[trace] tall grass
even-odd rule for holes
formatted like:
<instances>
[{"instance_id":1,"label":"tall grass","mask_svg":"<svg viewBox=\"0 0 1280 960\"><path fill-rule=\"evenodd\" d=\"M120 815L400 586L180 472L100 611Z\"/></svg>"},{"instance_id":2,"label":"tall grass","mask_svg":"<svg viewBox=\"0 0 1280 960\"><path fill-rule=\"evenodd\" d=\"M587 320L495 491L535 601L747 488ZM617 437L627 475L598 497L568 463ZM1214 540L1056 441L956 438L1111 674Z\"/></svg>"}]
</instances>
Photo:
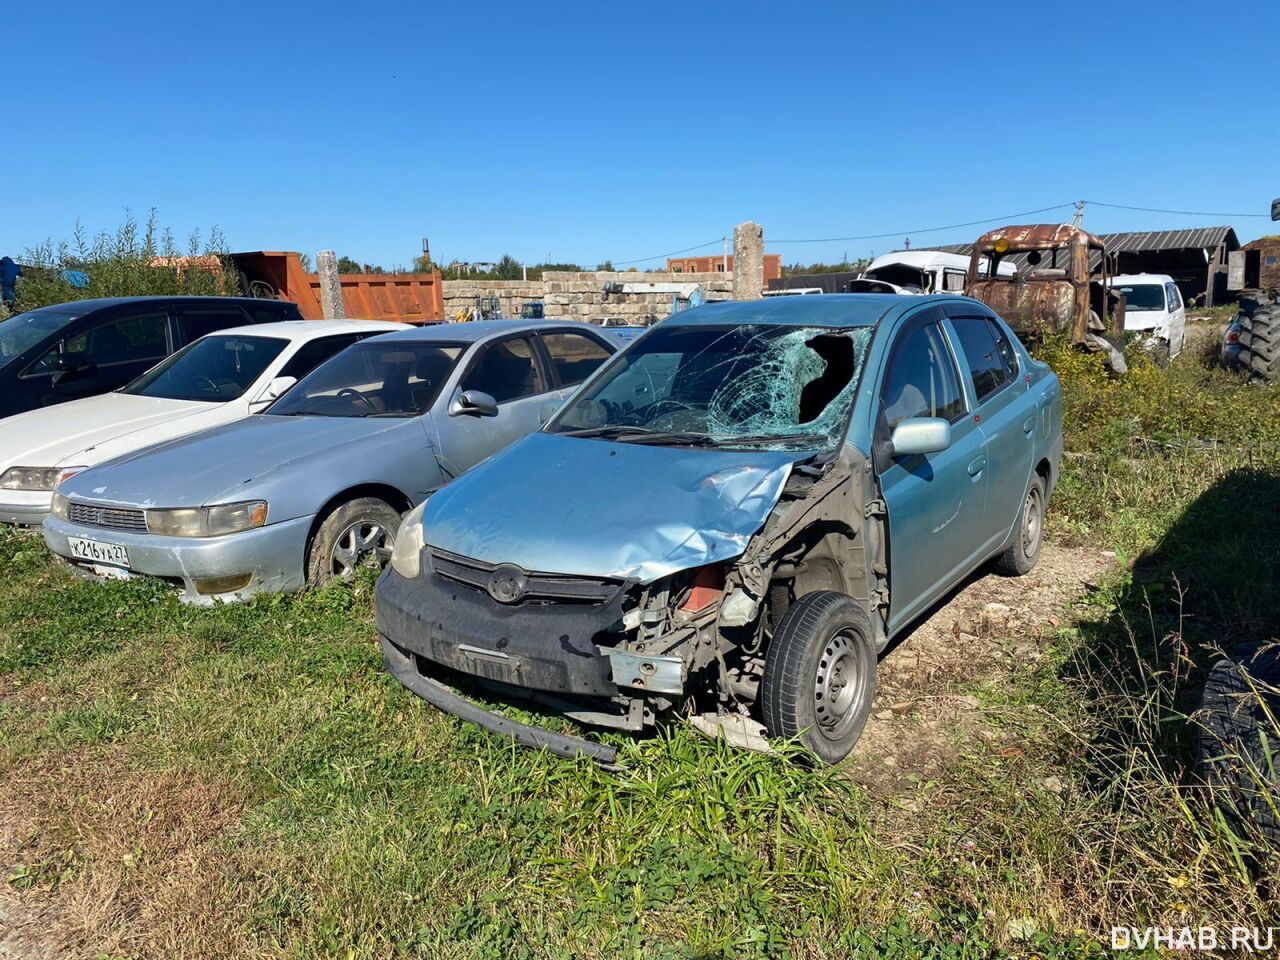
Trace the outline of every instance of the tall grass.
<instances>
[{"instance_id":1,"label":"tall grass","mask_svg":"<svg viewBox=\"0 0 1280 960\"><path fill-rule=\"evenodd\" d=\"M239 276L227 255L226 241L216 227L205 237L193 230L181 247L169 228L160 228L156 211L152 210L141 225L129 213L116 229L89 236L79 222L70 241L44 241L29 249L23 259L25 273L17 280L15 311L86 298L149 295L238 295ZM73 283L72 271L87 276L87 286Z\"/></svg>"}]
</instances>

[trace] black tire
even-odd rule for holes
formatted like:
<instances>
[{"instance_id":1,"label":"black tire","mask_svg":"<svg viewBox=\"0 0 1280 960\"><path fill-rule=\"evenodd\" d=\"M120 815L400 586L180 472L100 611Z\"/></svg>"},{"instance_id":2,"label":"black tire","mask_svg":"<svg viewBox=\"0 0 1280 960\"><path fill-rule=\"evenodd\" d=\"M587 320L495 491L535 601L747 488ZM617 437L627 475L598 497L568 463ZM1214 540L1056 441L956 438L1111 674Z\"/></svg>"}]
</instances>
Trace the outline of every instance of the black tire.
<instances>
[{"instance_id":1,"label":"black tire","mask_svg":"<svg viewBox=\"0 0 1280 960\"><path fill-rule=\"evenodd\" d=\"M1199 763L1202 776L1212 791L1214 800L1231 821L1262 838L1271 849L1280 849L1280 695L1280 652L1273 650L1237 659L1223 659L1212 667L1205 684L1201 706L1195 717L1199 724Z\"/></svg>"},{"instance_id":2,"label":"black tire","mask_svg":"<svg viewBox=\"0 0 1280 960\"><path fill-rule=\"evenodd\" d=\"M313 586L321 586L333 580L351 578L359 566L374 562L383 567L389 561L401 519L400 513L386 502L376 498L360 498L332 508L320 524L311 540L307 556L307 583Z\"/></svg>"},{"instance_id":3,"label":"black tire","mask_svg":"<svg viewBox=\"0 0 1280 960\"><path fill-rule=\"evenodd\" d=\"M870 621L863 607L854 599L838 592L822 591L804 595L790 605L774 633L767 654L761 689L761 711L768 734L775 738L797 738L820 762L833 765L847 756L859 738L870 712L875 691L876 651Z\"/></svg>"},{"instance_id":4,"label":"black tire","mask_svg":"<svg viewBox=\"0 0 1280 960\"><path fill-rule=\"evenodd\" d=\"M1037 471L1033 476L1017 519L1017 527L1013 541L995 563L996 570L1005 576L1022 576L1030 572L1038 562L1043 547L1045 511L1047 504L1047 494L1045 478Z\"/></svg>"},{"instance_id":5,"label":"black tire","mask_svg":"<svg viewBox=\"0 0 1280 960\"><path fill-rule=\"evenodd\" d=\"M1240 319L1240 366L1257 378L1271 384L1280 379L1280 304L1259 304L1249 313L1242 312Z\"/></svg>"}]
</instances>

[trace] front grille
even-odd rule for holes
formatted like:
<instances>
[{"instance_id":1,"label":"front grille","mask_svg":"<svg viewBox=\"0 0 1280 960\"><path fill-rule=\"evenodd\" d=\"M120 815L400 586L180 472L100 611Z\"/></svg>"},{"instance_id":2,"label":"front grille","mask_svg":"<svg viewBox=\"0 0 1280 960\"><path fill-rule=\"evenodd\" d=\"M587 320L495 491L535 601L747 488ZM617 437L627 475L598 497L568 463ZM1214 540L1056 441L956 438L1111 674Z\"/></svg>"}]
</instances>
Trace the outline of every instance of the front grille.
<instances>
[{"instance_id":1,"label":"front grille","mask_svg":"<svg viewBox=\"0 0 1280 960\"><path fill-rule=\"evenodd\" d=\"M445 578L493 595L490 586L494 573L502 568L519 571L522 578L522 591L518 600L502 602L546 602L603 603L612 599L623 584L619 580L568 575L528 572L503 564L495 564L433 549L429 551L432 567L436 573Z\"/></svg>"},{"instance_id":2,"label":"front grille","mask_svg":"<svg viewBox=\"0 0 1280 960\"><path fill-rule=\"evenodd\" d=\"M121 508L71 502L69 510L69 519L72 523L103 528L135 532L147 532L145 510Z\"/></svg>"}]
</instances>

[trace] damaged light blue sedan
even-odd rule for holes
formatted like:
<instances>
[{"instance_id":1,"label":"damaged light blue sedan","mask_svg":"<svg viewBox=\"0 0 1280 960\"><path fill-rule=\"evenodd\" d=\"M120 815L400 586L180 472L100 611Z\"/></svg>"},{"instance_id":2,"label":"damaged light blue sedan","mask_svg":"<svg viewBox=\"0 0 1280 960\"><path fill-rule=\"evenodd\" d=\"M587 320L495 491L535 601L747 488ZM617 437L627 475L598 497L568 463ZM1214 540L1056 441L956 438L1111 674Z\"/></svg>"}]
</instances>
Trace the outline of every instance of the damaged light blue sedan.
<instances>
[{"instance_id":1,"label":"damaged light blue sedan","mask_svg":"<svg viewBox=\"0 0 1280 960\"><path fill-rule=\"evenodd\" d=\"M539 432L526 437L434 495L408 515L377 593L378 626L387 667L406 687L442 709L529 745L610 762L616 752L608 745L514 722L464 697L458 686L496 696L532 698L579 722L632 731L651 726L662 712L680 708L702 726L734 736L797 738L822 762L839 762L856 743L871 707L878 654L953 587L990 560L1003 574L1026 574L1040 556L1046 503L1058 476L1062 445L1061 387L1049 367L1032 359L1002 320L977 301L951 296L836 295L715 304L678 314L650 330L597 372Z\"/></svg>"}]
</instances>

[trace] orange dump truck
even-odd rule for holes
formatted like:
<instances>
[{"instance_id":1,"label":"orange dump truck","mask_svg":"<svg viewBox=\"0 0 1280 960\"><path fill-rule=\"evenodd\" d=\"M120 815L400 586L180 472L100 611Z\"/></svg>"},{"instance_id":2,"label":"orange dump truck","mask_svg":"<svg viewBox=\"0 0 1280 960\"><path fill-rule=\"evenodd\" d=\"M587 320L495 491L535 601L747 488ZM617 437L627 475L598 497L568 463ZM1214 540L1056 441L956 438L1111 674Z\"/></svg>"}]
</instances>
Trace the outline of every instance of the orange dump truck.
<instances>
[{"instance_id":1,"label":"orange dump truck","mask_svg":"<svg viewBox=\"0 0 1280 960\"><path fill-rule=\"evenodd\" d=\"M340 279L346 318L397 321L416 324L444 321L444 311L441 275L437 269L429 273L341 274ZM320 297L320 282L318 274L304 272L299 254L292 252L259 252L232 253L231 259L239 272L241 291L246 295L270 299L281 299L295 302L306 319L323 319Z\"/></svg>"}]
</instances>

